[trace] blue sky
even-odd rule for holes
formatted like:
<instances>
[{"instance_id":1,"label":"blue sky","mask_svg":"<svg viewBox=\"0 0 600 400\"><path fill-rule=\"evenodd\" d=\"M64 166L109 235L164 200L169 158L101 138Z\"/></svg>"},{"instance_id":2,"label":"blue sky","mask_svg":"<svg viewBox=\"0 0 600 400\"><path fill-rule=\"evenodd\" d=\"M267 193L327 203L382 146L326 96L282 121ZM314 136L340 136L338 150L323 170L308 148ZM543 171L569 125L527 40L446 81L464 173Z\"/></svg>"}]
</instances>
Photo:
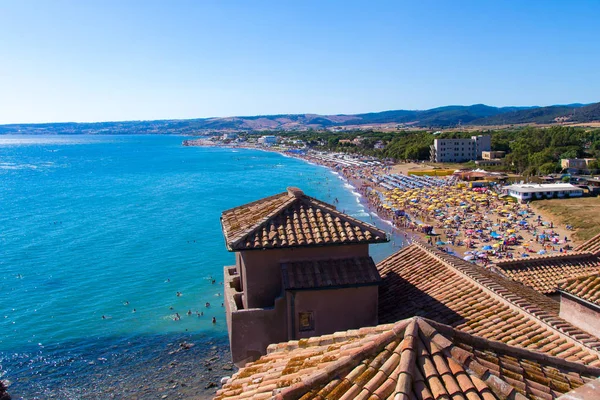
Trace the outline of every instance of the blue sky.
<instances>
[{"instance_id":1,"label":"blue sky","mask_svg":"<svg viewBox=\"0 0 600 400\"><path fill-rule=\"evenodd\" d=\"M422 109L451 104L542 105L600 101L600 0L581 1L362 1L223 1L45 0L0 1L0 123L188 118L287 113L352 113L400 109Z\"/></svg>"}]
</instances>

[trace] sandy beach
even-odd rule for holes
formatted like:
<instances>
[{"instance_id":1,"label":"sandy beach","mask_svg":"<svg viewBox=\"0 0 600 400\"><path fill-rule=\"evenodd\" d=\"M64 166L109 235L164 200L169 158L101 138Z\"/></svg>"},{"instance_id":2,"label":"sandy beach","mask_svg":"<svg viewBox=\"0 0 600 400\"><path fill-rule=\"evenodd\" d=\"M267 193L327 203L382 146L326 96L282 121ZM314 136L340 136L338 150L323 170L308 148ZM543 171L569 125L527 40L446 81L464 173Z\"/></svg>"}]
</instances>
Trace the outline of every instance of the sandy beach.
<instances>
[{"instance_id":1,"label":"sandy beach","mask_svg":"<svg viewBox=\"0 0 600 400\"><path fill-rule=\"evenodd\" d=\"M473 262L488 266L498 260L524 258L536 255L557 254L568 252L576 245L572 238L572 232L564 226L557 226L549 215L540 213L526 204L520 204L503 195L499 187L483 188L473 188L453 175L432 177L418 174L431 169L429 165L412 163L390 164L373 160L363 161L359 158L325 153L310 153L296 156L310 162L328 167L345 179L362 195L361 201L382 219L390 222L409 242L418 239Z\"/></svg>"}]
</instances>

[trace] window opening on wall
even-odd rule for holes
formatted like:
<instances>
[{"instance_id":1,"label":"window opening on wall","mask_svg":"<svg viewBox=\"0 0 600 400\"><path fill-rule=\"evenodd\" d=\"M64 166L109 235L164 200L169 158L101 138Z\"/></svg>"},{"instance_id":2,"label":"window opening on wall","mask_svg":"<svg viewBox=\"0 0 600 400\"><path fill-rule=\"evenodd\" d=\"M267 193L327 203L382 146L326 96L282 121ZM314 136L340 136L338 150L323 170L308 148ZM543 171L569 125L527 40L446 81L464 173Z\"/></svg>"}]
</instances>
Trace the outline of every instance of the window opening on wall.
<instances>
[{"instance_id":1,"label":"window opening on wall","mask_svg":"<svg viewBox=\"0 0 600 400\"><path fill-rule=\"evenodd\" d=\"M313 331L314 329L314 313L311 311L307 311L305 312L299 312L299 330L300 332L307 331Z\"/></svg>"}]
</instances>

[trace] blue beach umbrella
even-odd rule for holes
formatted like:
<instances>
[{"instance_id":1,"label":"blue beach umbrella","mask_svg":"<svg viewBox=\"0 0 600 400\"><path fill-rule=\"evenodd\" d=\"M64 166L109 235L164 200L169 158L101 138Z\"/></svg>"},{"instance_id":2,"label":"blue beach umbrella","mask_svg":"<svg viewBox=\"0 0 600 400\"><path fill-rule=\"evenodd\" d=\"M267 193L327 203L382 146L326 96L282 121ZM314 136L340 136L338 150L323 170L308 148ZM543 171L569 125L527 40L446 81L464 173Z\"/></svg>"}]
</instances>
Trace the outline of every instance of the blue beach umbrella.
<instances>
[{"instance_id":1,"label":"blue beach umbrella","mask_svg":"<svg viewBox=\"0 0 600 400\"><path fill-rule=\"evenodd\" d=\"M481 249L486 250L493 250L492 246L488 245L485 246Z\"/></svg>"}]
</instances>

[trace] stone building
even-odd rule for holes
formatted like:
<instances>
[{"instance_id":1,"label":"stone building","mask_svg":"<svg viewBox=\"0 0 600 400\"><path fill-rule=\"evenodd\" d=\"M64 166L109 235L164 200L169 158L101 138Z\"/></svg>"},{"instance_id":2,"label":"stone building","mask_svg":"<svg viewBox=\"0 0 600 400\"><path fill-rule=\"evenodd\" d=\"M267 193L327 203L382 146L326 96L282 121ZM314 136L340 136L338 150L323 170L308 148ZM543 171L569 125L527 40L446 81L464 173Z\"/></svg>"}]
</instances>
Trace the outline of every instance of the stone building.
<instances>
[{"instance_id":1,"label":"stone building","mask_svg":"<svg viewBox=\"0 0 600 400\"><path fill-rule=\"evenodd\" d=\"M335 207L308 196L296 188L289 188L285 192L222 212L221 222L228 250L236 253L236 265L224 268L225 303L231 350L234 363L242 365L263 355L269 344L320 335L377 324L379 274L369 254L369 244L389 241L384 231L339 212Z\"/></svg>"},{"instance_id":2,"label":"stone building","mask_svg":"<svg viewBox=\"0 0 600 400\"><path fill-rule=\"evenodd\" d=\"M376 399L531 399L592 400L600 398L600 341L596 336L586 333L559 316L559 303L526 286L419 242L402 249L377 265L381 277L379 307L379 325L273 344L268 347L267 354L254 363L250 363L229 379L217 393L216 399Z\"/></svg>"}]
</instances>

